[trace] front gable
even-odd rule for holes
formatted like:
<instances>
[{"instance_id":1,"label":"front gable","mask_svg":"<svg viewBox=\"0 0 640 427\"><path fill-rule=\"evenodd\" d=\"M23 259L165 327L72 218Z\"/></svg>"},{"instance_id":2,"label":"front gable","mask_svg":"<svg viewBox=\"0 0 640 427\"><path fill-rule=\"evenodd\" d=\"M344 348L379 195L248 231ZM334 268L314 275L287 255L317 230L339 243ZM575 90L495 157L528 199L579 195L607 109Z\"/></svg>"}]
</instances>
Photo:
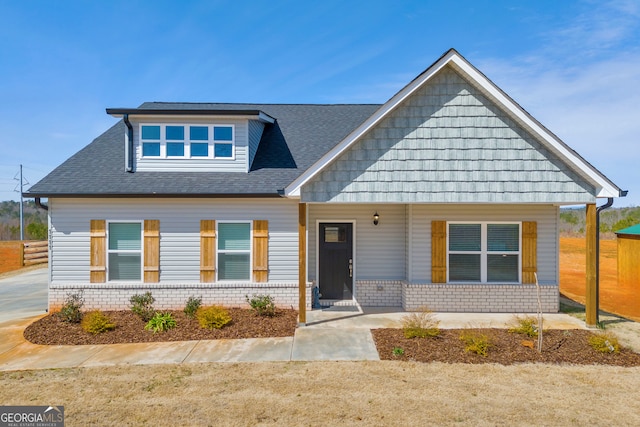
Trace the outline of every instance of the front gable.
<instances>
[{"instance_id":1,"label":"front gable","mask_svg":"<svg viewBox=\"0 0 640 427\"><path fill-rule=\"evenodd\" d=\"M470 84L456 69L447 65L432 76L429 81L407 97L380 121L302 186L300 194L302 201L307 202L495 203L594 203L596 196L596 188L576 173L541 141L517 123L475 86Z\"/></svg>"}]
</instances>

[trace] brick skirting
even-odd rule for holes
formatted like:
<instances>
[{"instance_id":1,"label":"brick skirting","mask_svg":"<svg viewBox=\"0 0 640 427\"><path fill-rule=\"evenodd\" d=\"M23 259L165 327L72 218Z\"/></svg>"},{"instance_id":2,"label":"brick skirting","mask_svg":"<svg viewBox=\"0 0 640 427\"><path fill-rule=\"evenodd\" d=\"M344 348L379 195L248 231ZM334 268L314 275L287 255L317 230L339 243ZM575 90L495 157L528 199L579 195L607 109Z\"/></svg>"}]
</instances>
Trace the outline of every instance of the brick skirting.
<instances>
[{"instance_id":1,"label":"brick skirting","mask_svg":"<svg viewBox=\"0 0 640 427\"><path fill-rule=\"evenodd\" d=\"M537 312L537 297L535 285L483 284L414 284L399 280L371 280L369 281L356 281L356 300L362 307L400 307L407 311L414 311L425 306L433 312ZM552 285L541 285L541 301L543 312L559 312L559 293L558 286Z\"/></svg>"},{"instance_id":2,"label":"brick skirting","mask_svg":"<svg viewBox=\"0 0 640 427\"><path fill-rule=\"evenodd\" d=\"M85 302L83 309L88 310L94 309L107 310L124 310L130 308L129 298L135 294L142 294L149 290L155 299L154 307L159 310L178 310L183 309L189 297L202 297L202 305L222 305L228 307L239 307L248 308L245 298L247 294L250 298L255 294L267 294L273 297L278 307L298 309L298 282L280 282L276 283L235 284L233 283L157 284L144 283L140 284L110 284L106 283L76 284L50 284L49 289L49 310L53 312L59 310L68 294L73 294L82 290ZM307 309L311 309L311 285L307 284L306 298Z\"/></svg>"}]
</instances>

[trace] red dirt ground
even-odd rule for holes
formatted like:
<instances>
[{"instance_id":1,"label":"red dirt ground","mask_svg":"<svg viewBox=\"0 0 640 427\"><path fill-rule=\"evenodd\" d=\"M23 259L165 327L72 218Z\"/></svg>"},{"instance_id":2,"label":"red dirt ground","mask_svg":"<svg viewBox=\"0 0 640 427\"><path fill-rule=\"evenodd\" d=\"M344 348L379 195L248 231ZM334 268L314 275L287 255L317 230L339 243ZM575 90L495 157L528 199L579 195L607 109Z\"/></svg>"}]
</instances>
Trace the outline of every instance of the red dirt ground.
<instances>
[{"instance_id":1,"label":"red dirt ground","mask_svg":"<svg viewBox=\"0 0 640 427\"><path fill-rule=\"evenodd\" d=\"M625 288L618 285L617 278L617 240L600 240L600 309L626 317L636 321L640 321L640 289ZM581 303L585 302L586 279L585 260L585 238L578 238L560 237L560 292L566 296Z\"/></svg>"}]
</instances>

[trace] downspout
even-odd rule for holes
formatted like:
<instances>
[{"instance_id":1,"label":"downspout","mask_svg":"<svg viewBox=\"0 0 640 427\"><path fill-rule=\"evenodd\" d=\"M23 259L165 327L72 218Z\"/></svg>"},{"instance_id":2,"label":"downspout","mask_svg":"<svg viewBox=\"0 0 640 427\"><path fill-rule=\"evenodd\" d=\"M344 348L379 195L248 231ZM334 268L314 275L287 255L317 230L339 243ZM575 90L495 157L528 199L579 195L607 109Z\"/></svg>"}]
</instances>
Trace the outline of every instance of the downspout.
<instances>
[{"instance_id":1,"label":"downspout","mask_svg":"<svg viewBox=\"0 0 640 427\"><path fill-rule=\"evenodd\" d=\"M126 163L125 167L127 172L133 172L133 155L132 157L133 149L133 128L129 120L129 115L124 113L123 118L124 123L127 127L127 142L125 146L125 151Z\"/></svg>"},{"instance_id":2,"label":"downspout","mask_svg":"<svg viewBox=\"0 0 640 427\"><path fill-rule=\"evenodd\" d=\"M44 209L42 210L48 211L48 206L41 203L41 198L39 197L35 197L35 205L39 208Z\"/></svg>"},{"instance_id":3,"label":"downspout","mask_svg":"<svg viewBox=\"0 0 640 427\"><path fill-rule=\"evenodd\" d=\"M595 249L596 265L595 269L596 281L596 293L595 306L596 326L599 322L599 297L600 273L599 275L600 267L600 212L612 206L614 199L612 198L608 198L607 202L603 205L596 208L596 242Z\"/></svg>"}]
</instances>

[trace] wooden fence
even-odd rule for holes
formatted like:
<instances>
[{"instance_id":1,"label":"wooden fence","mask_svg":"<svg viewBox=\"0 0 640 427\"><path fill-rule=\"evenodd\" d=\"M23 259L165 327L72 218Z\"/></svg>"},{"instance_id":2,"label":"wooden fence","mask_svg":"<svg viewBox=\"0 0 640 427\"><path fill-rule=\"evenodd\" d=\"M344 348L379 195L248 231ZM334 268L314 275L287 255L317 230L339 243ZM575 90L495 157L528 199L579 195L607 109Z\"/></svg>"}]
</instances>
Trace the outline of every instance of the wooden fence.
<instances>
[{"instance_id":1,"label":"wooden fence","mask_svg":"<svg viewBox=\"0 0 640 427\"><path fill-rule=\"evenodd\" d=\"M48 263L48 241L38 241L34 242L27 242L23 243L24 247L23 252L23 265L26 266L44 263Z\"/></svg>"}]
</instances>

